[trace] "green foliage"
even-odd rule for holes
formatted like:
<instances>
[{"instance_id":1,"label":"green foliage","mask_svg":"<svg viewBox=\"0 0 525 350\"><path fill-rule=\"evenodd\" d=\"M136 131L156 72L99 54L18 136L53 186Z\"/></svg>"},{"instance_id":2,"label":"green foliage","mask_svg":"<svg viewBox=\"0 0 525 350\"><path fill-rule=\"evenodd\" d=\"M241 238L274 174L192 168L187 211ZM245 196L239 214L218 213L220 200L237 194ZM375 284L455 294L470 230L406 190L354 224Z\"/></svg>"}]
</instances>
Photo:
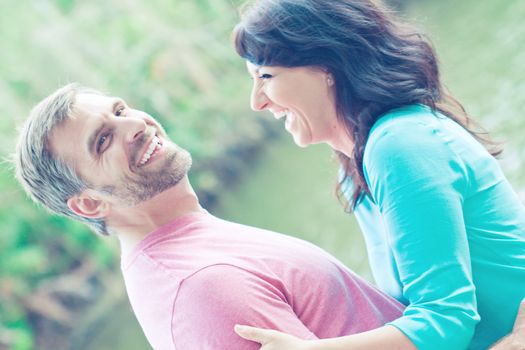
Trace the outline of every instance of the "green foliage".
<instances>
[{"instance_id":1,"label":"green foliage","mask_svg":"<svg viewBox=\"0 0 525 350\"><path fill-rule=\"evenodd\" d=\"M10 343L10 350L29 350L34 349L34 338L32 328L30 324L21 317L18 322L11 323L7 329L11 342Z\"/></svg>"},{"instance_id":2,"label":"green foliage","mask_svg":"<svg viewBox=\"0 0 525 350\"><path fill-rule=\"evenodd\" d=\"M51 0L46 1L8 0L0 12L0 104L0 158L7 158L14 150L16 126L24 120L32 105L61 85L74 81L123 97L130 105L144 110L160 120L175 141L190 151L196 161L222 154L242 134L262 136L261 124L248 110L249 81L242 60L237 58L229 43L230 31L237 17L236 2L229 0L172 1L166 0L147 2ZM60 217L52 216L29 201L14 179L12 167L4 161L0 170L0 221L2 229L0 242L0 348L7 343L11 349L28 349L33 347L34 337L31 318L25 303L43 285L89 261L100 271L116 267L116 245L97 237L82 225ZM205 184L220 182L211 170L203 170L195 176L206 179Z\"/></svg>"}]
</instances>

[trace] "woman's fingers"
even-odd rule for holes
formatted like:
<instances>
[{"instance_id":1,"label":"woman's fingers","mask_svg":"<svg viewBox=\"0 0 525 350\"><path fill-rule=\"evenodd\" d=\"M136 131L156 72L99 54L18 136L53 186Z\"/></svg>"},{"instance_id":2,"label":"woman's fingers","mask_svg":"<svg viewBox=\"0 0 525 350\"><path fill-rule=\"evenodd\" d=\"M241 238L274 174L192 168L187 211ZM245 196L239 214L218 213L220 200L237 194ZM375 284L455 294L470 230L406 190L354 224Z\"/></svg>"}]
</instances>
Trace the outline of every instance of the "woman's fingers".
<instances>
[{"instance_id":1,"label":"woman's fingers","mask_svg":"<svg viewBox=\"0 0 525 350\"><path fill-rule=\"evenodd\" d=\"M260 350L302 350L307 349L307 342L293 336L275 330L265 329L248 326L235 325L234 329L237 334L243 338L248 340L257 342L261 344Z\"/></svg>"},{"instance_id":2,"label":"woman's fingers","mask_svg":"<svg viewBox=\"0 0 525 350\"><path fill-rule=\"evenodd\" d=\"M278 336L279 332L272 330L253 327L249 326L239 325L235 325L234 329L237 334L243 338L249 340L257 342L261 344L264 344L272 340Z\"/></svg>"}]
</instances>

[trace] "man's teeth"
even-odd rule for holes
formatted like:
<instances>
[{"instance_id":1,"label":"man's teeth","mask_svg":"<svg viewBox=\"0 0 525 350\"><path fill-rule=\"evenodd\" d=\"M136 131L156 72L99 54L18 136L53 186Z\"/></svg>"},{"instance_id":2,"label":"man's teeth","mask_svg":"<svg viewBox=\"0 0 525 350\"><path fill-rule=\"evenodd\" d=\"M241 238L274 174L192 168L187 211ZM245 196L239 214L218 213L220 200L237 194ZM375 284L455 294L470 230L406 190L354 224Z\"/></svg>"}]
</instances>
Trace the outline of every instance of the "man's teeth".
<instances>
[{"instance_id":1,"label":"man's teeth","mask_svg":"<svg viewBox=\"0 0 525 350\"><path fill-rule=\"evenodd\" d=\"M150 158L153 153L154 153L155 149L160 148L160 139L156 136L155 136L149 146L143 157L140 162L139 165L144 165Z\"/></svg>"}]
</instances>

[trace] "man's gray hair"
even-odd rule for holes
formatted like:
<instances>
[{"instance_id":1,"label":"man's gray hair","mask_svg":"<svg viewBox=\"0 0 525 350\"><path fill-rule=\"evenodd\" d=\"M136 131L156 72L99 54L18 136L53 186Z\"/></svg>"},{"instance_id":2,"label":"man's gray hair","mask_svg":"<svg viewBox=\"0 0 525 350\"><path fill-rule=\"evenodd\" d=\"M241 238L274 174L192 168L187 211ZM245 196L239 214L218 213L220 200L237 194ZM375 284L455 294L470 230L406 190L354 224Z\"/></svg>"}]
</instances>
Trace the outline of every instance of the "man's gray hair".
<instances>
[{"instance_id":1,"label":"man's gray hair","mask_svg":"<svg viewBox=\"0 0 525 350\"><path fill-rule=\"evenodd\" d=\"M109 235L106 225L104 220L87 218L76 214L67 206L67 200L78 194L90 186L78 176L72 165L52 154L49 143L50 137L55 128L71 117L72 110L77 94L82 93L103 94L98 91L84 87L76 83L72 83L60 88L35 106L20 132L15 155L16 175L26 192L35 202L39 203L52 212L69 217L89 225L94 231L103 235Z\"/></svg>"}]
</instances>

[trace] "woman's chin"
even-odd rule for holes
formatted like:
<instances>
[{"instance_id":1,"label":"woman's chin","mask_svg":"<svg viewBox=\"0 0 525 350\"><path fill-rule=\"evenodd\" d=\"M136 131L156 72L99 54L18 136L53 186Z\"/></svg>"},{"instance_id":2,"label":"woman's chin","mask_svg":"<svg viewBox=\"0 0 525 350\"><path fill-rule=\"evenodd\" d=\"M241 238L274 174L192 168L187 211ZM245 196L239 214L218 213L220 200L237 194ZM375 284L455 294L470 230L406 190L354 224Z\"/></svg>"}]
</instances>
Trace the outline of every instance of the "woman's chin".
<instances>
[{"instance_id":1,"label":"woman's chin","mask_svg":"<svg viewBox=\"0 0 525 350\"><path fill-rule=\"evenodd\" d=\"M291 135L293 136L294 143L299 147L304 148L306 148L309 144L310 146L310 142L305 142L307 141L300 137L302 136Z\"/></svg>"}]
</instances>

